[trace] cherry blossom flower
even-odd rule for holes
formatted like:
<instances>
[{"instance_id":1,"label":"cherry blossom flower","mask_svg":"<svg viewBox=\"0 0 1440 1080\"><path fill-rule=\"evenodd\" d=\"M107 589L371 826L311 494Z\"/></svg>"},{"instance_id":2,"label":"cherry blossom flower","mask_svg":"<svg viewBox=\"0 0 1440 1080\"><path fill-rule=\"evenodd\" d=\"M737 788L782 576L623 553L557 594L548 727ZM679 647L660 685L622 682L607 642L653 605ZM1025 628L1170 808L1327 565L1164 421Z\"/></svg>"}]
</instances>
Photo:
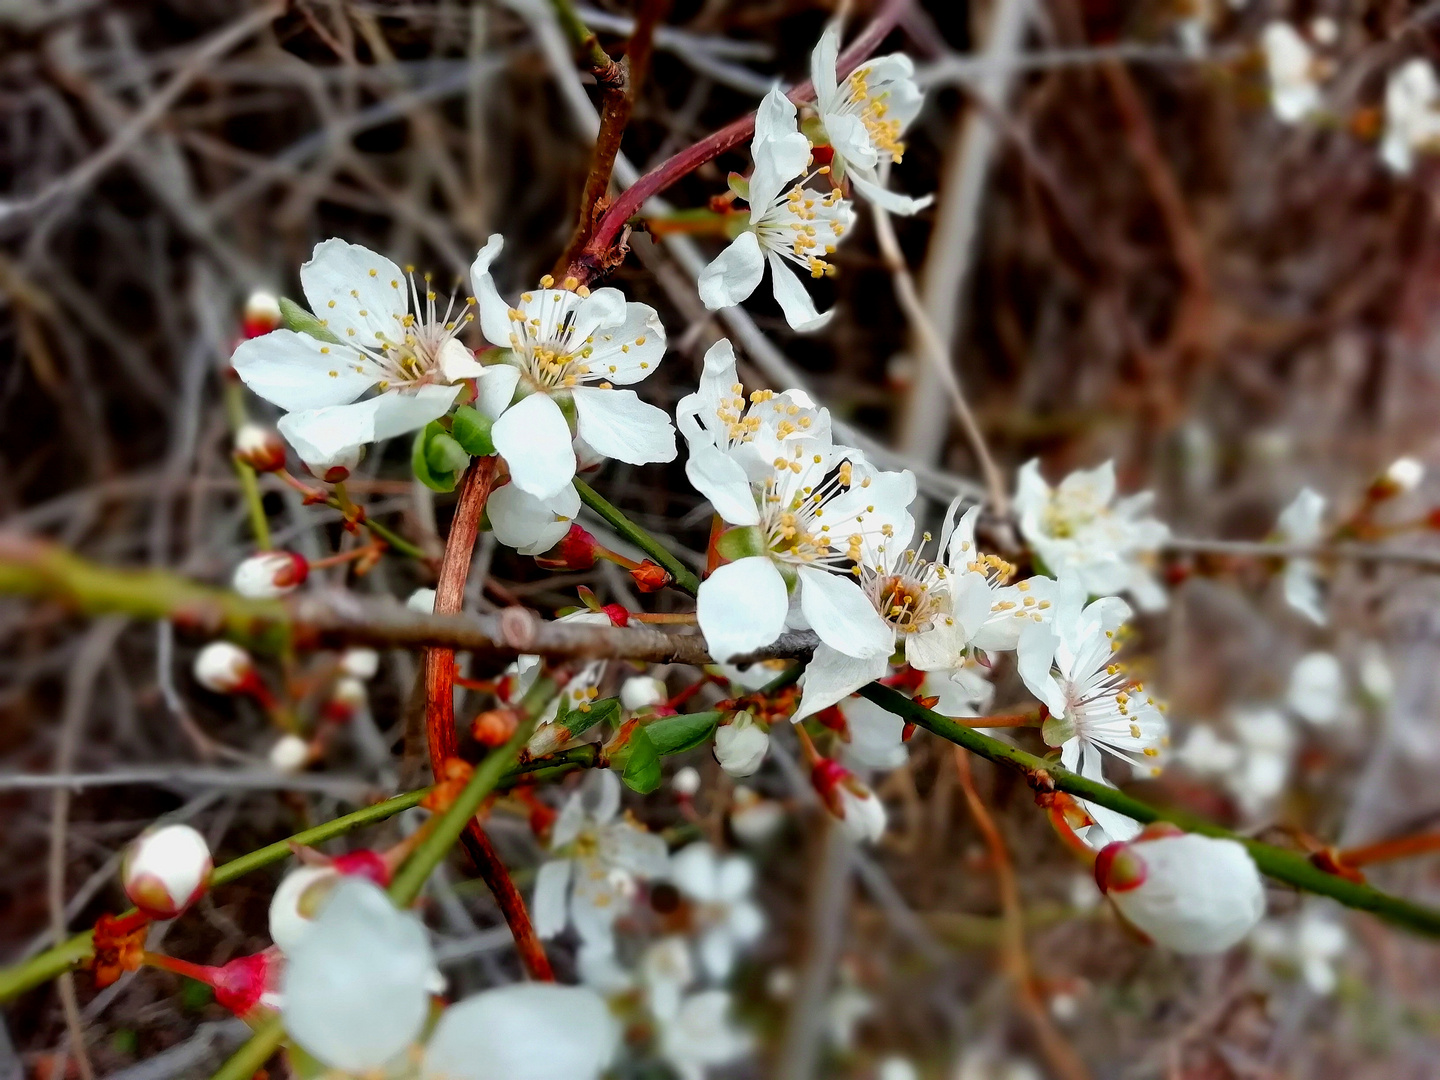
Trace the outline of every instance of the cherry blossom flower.
<instances>
[{"instance_id":1,"label":"cherry blossom flower","mask_svg":"<svg viewBox=\"0 0 1440 1080\"><path fill-rule=\"evenodd\" d=\"M732 1064L751 1050L754 1041L748 1034L736 1028L730 1021L732 1003L729 991L715 989L702 991L683 997L672 1010L654 1011L660 1034L659 1047L661 1055L681 1080L704 1080L708 1069Z\"/></svg>"},{"instance_id":2,"label":"cherry blossom flower","mask_svg":"<svg viewBox=\"0 0 1440 1080\"><path fill-rule=\"evenodd\" d=\"M901 548L914 530L908 508L916 493L913 474L877 471L859 451L831 443L828 413L797 392L755 391L747 405L735 376L734 349L723 339L707 352L699 390L680 401L676 416L690 449L686 475L732 529L721 539L722 551L734 560L718 569L699 587L697 617L713 656L722 662L773 642L787 625L812 627L825 645L868 658L889 655L895 635L858 586L849 568L865 550L878 550L893 538Z\"/></svg>"},{"instance_id":3,"label":"cherry blossom flower","mask_svg":"<svg viewBox=\"0 0 1440 1080\"><path fill-rule=\"evenodd\" d=\"M758 288L768 263L774 296L791 328L803 332L824 327L834 312L819 313L792 266L798 266L808 277L821 278L834 271L827 259L854 221L854 210L837 187L824 195L804 187L818 172L804 175L812 151L808 140L797 128L797 107L776 87L768 93L759 106L751 149L754 167L743 195L750 207L749 225L700 273L697 284L702 301L711 311L732 306L748 298Z\"/></svg>"},{"instance_id":4,"label":"cherry blossom flower","mask_svg":"<svg viewBox=\"0 0 1440 1080\"><path fill-rule=\"evenodd\" d=\"M357 447L417 430L448 412L463 388L461 381L479 376L484 369L455 335L471 319L466 302L440 311L427 280L423 297L412 276L381 255L337 238L320 243L300 271L301 286L319 322L335 340L329 341L283 328L243 342L231 357L234 370L252 391L286 411L278 428L307 464L319 467L352 454Z\"/></svg>"},{"instance_id":5,"label":"cherry blossom flower","mask_svg":"<svg viewBox=\"0 0 1440 1080\"><path fill-rule=\"evenodd\" d=\"M380 657L376 650L362 647L354 647L346 650L340 657L340 671L346 676L367 681L374 677L378 670Z\"/></svg>"},{"instance_id":6,"label":"cherry blossom flower","mask_svg":"<svg viewBox=\"0 0 1440 1080\"><path fill-rule=\"evenodd\" d=\"M277 598L292 592L308 578L309 566L307 560L298 554L284 551L266 551L247 558L237 565L232 577L232 588L243 596L259 599Z\"/></svg>"},{"instance_id":7,"label":"cherry blossom flower","mask_svg":"<svg viewBox=\"0 0 1440 1080\"><path fill-rule=\"evenodd\" d=\"M857 696L846 699L839 706L845 721L850 740L844 744L843 757L846 764L854 768L891 770L900 767L908 758L908 751L903 740L904 721L866 698Z\"/></svg>"},{"instance_id":8,"label":"cherry blossom flower","mask_svg":"<svg viewBox=\"0 0 1440 1080\"><path fill-rule=\"evenodd\" d=\"M632 712L661 705L670 698L664 681L651 676L635 676L625 680L621 687L619 696L622 707Z\"/></svg>"},{"instance_id":9,"label":"cherry blossom flower","mask_svg":"<svg viewBox=\"0 0 1440 1080\"><path fill-rule=\"evenodd\" d=\"M1143 836L1132 842L1114 842L1100 852L1095 869L1097 882L1124 918L1157 942L1178 952L1201 955L1222 952L1242 940L1255 927L1265 912L1265 894L1257 869L1244 847L1236 841L1186 833L1177 835Z\"/></svg>"},{"instance_id":10,"label":"cherry blossom flower","mask_svg":"<svg viewBox=\"0 0 1440 1080\"><path fill-rule=\"evenodd\" d=\"M214 864L205 838L189 825L173 824L145 831L128 846L122 862L120 876L126 895L137 908L152 919L173 919L188 908L206 889Z\"/></svg>"},{"instance_id":11,"label":"cherry blossom flower","mask_svg":"<svg viewBox=\"0 0 1440 1080\"><path fill-rule=\"evenodd\" d=\"M786 814L785 807L778 801L764 797L752 789L742 785L735 788L728 817L731 829L737 839L746 845L757 846L765 844L775 836L783 824Z\"/></svg>"},{"instance_id":12,"label":"cherry blossom flower","mask_svg":"<svg viewBox=\"0 0 1440 1080\"><path fill-rule=\"evenodd\" d=\"M1261 41L1270 83L1272 108L1277 118L1288 125L1299 122L1321 110L1322 102L1318 81L1318 66L1312 48L1292 25L1276 19L1267 24L1262 32Z\"/></svg>"},{"instance_id":13,"label":"cherry blossom flower","mask_svg":"<svg viewBox=\"0 0 1440 1080\"><path fill-rule=\"evenodd\" d=\"M693 903L692 921L697 936L696 947L703 971L713 980L723 981L731 974L737 954L756 941L764 930L764 914L751 898L755 879L754 863L742 855L720 856L709 843L697 842L686 846L671 859L670 880Z\"/></svg>"},{"instance_id":14,"label":"cherry blossom flower","mask_svg":"<svg viewBox=\"0 0 1440 1080\"><path fill-rule=\"evenodd\" d=\"M1405 175L1412 171L1416 152L1427 152L1440 148L1440 85L1431 62L1415 56L1391 72L1386 85L1385 100L1385 128L1380 147L1380 157L1393 173Z\"/></svg>"},{"instance_id":15,"label":"cherry blossom flower","mask_svg":"<svg viewBox=\"0 0 1440 1080\"><path fill-rule=\"evenodd\" d=\"M1118 499L1113 460L1094 469L1072 472L1053 490L1041 476L1038 460L1031 460L1019 469L1015 507L1022 533L1050 573L1059 578L1075 577L1091 595L1110 596L1128 592L1143 611L1158 610L1166 605L1166 595L1145 565L1169 536L1168 528L1149 514L1154 497L1147 491Z\"/></svg>"},{"instance_id":16,"label":"cherry blossom flower","mask_svg":"<svg viewBox=\"0 0 1440 1080\"><path fill-rule=\"evenodd\" d=\"M501 299L489 268L504 246L501 236L492 235L470 266L484 337L502 350L496 362L485 367L476 407L495 421L490 433L496 449L509 466L512 486L543 502L560 495L576 475L576 436L594 453L636 465L673 460L677 451L669 415L622 387L642 381L657 368L666 350L666 335L655 310L643 304L627 302L618 289L552 288L553 279L543 278L540 289L523 293L516 308Z\"/></svg>"},{"instance_id":17,"label":"cherry blossom flower","mask_svg":"<svg viewBox=\"0 0 1440 1080\"><path fill-rule=\"evenodd\" d=\"M1288 922L1268 920L1259 924L1251 934L1251 945L1257 954L1278 967L1298 973L1312 992L1321 997L1332 995L1338 984L1337 961L1342 957L1348 945L1348 936L1343 926L1314 905L1307 905L1296 918Z\"/></svg>"},{"instance_id":18,"label":"cherry blossom flower","mask_svg":"<svg viewBox=\"0 0 1440 1080\"><path fill-rule=\"evenodd\" d=\"M310 744L302 737L293 733L285 733L273 743L267 755L267 760L276 771L286 774L292 774L300 771L309 763L311 754Z\"/></svg>"},{"instance_id":19,"label":"cherry blossom flower","mask_svg":"<svg viewBox=\"0 0 1440 1080\"><path fill-rule=\"evenodd\" d=\"M1303 489L1278 517L1275 533L1279 542L1303 546L1317 544L1323 539L1323 517L1326 499L1308 487ZM1328 620L1322 601L1317 565L1313 559L1292 557L1285 560L1282 582L1284 600L1294 609L1318 625L1324 626Z\"/></svg>"},{"instance_id":20,"label":"cherry blossom flower","mask_svg":"<svg viewBox=\"0 0 1440 1080\"><path fill-rule=\"evenodd\" d=\"M748 712L738 712L718 727L714 736L713 753L717 762L728 775L735 777L748 777L758 771L768 752L770 741L769 731Z\"/></svg>"},{"instance_id":21,"label":"cherry blossom flower","mask_svg":"<svg viewBox=\"0 0 1440 1080\"><path fill-rule=\"evenodd\" d=\"M1021 635L1033 639L1019 653L1019 671L1025 684L1050 710L1041 732L1048 745L1061 747L1061 764L1096 782L1104 782L1102 750L1150 774L1159 771L1157 763L1162 747L1168 745L1168 726L1160 707L1114 658L1115 634L1130 614L1127 604L1113 596L1084 605L1084 589L1075 580L1062 580L1058 589L1054 615L1049 623L1032 623ZM1106 808L1081 800L1083 806L1112 839L1125 839L1139 831L1136 823ZM1053 649L1053 662L1040 660Z\"/></svg>"},{"instance_id":22,"label":"cherry blossom flower","mask_svg":"<svg viewBox=\"0 0 1440 1080\"><path fill-rule=\"evenodd\" d=\"M837 84L837 66L841 32L838 23L829 24L812 54L811 67L818 115L833 154L832 164L835 180L846 179L871 202L894 214L911 215L931 204L933 196L916 199L886 189L876 170L884 157L899 164L906 148L900 137L923 106L923 95L913 80L913 64L905 54L893 54L868 60Z\"/></svg>"},{"instance_id":23,"label":"cherry blossom flower","mask_svg":"<svg viewBox=\"0 0 1440 1080\"><path fill-rule=\"evenodd\" d=\"M876 842L883 835L887 825L887 814L883 803L870 787L862 782L848 769L833 759L819 758L811 768L811 783L828 811L840 821L846 832L856 842Z\"/></svg>"},{"instance_id":24,"label":"cherry blossom flower","mask_svg":"<svg viewBox=\"0 0 1440 1080\"><path fill-rule=\"evenodd\" d=\"M624 914L636 891L638 880L665 876L670 861L664 839L647 832L620 815L620 780L611 772L603 769L588 776L581 790L570 796L553 827L550 850L557 856L539 867L532 911L536 932L544 939L558 935L567 925L573 925L584 942L610 942L615 921Z\"/></svg>"},{"instance_id":25,"label":"cherry blossom flower","mask_svg":"<svg viewBox=\"0 0 1440 1080\"><path fill-rule=\"evenodd\" d=\"M1209 725L1193 728L1184 745L1177 749L1176 758L1197 775L1219 777L1247 817L1255 817L1282 792L1289 775L1296 738L1290 722L1280 711L1271 708L1259 707L1237 710L1231 718L1236 740L1222 739Z\"/></svg>"}]
</instances>

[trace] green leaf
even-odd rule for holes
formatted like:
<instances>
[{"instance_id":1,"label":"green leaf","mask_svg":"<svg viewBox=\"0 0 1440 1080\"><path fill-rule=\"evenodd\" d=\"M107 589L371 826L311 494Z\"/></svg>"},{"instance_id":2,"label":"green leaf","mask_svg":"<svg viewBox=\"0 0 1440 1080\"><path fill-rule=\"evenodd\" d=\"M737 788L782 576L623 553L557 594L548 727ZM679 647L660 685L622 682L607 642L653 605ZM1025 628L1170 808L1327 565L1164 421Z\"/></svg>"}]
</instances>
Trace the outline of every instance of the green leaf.
<instances>
[{"instance_id":1,"label":"green leaf","mask_svg":"<svg viewBox=\"0 0 1440 1080\"><path fill-rule=\"evenodd\" d=\"M591 702L587 710L570 709L562 723L572 736L577 736L601 723L613 723L620 718L620 703L618 698L609 698Z\"/></svg>"},{"instance_id":2,"label":"green leaf","mask_svg":"<svg viewBox=\"0 0 1440 1080\"><path fill-rule=\"evenodd\" d=\"M321 320L290 299L281 296L279 302L282 323L284 327L295 332L305 334L326 342L339 343L339 339L327 329Z\"/></svg>"},{"instance_id":3,"label":"green leaf","mask_svg":"<svg viewBox=\"0 0 1440 1080\"><path fill-rule=\"evenodd\" d=\"M424 484L437 492L448 492L453 490L468 460L467 455L457 468L444 468L453 461L443 444L436 452L436 460L432 460L430 450L433 442L442 438L463 456L463 451L438 422L433 421L417 433L412 448L411 463L414 476Z\"/></svg>"},{"instance_id":4,"label":"green leaf","mask_svg":"<svg viewBox=\"0 0 1440 1080\"><path fill-rule=\"evenodd\" d=\"M470 406L460 406L454 411L450 435L468 453L475 456L489 456L495 453L491 432L494 421Z\"/></svg>"},{"instance_id":5,"label":"green leaf","mask_svg":"<svg viewBox=\"0 0 1440 1080\"><path fill-rule=\"evenodd\" d=\"M623 771L620 776L624 783L639 794L648 794L659 788L662 778L660 756L645 728L635 728L625 748Z\"/></svg>"},{"instance_id":6,"label":"green leaf","mask_svg":"<svg viewBox=\"0 0 1440 1080\"><path fill-rule=\"evenodd\" d=\"M710 739L718 724L721 714L715 711L710 711L662 718L647 725L643 729L659 756L668 756L684 752L702 745Z\"/></svg>"}]
</instances>

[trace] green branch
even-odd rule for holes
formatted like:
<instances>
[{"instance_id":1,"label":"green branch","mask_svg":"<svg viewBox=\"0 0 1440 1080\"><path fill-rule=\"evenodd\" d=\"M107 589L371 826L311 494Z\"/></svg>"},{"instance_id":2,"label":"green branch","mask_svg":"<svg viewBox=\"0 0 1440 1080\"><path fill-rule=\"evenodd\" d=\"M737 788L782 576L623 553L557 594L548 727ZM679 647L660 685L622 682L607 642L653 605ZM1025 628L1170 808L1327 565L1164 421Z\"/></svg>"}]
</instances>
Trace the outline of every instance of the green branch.
<instances>
[{"instance_id":1,"label":"green branch","mask_svg":"<svg viewBox=\"0 0 1440 1080\"><path fill-rule=\"evenodd\" d=\"M213 1076L211 1080L250 1080L280 1047L286 1037L281 1018L276 1016L264 1022L256 1031L221 1067Z\"/></svg>"},{"instance_id":2,"label":"green branch","mask_svg":"<svg viewBox=\"0 0 1440 1080\"><path fill-rule=\"evenodd\" d=\"M669 572L676 586L693 596L697 594L700 582L697 576L692 572L645 530L631 521L620 511L577 477L574 482L575 487L584 503L622 536Z\"/></svg>"},{"instance_id":3,"label":"green branch","mask_svg":"<svg viewBox=\"0 0 1440 1080\"><path fill-rule=\"evenodd\" d=\"M1370 912L1386 920L1430 936L1440 936L1440 911L1406 901L1322 870L1302 854L1250 839L1185 812L1158 809L1123 793L985 735L964 724L923 707L892 689L874 683L861 689L860 694L895 715L995 763L1023 772L1039 790L1049 786L1108 808L1140 822L1169 821L1187 831L1237 841L1245 846L1259 869L1273 879L1307 891L1331 897L1347 907Z\"/></svg>"}]
</instances>

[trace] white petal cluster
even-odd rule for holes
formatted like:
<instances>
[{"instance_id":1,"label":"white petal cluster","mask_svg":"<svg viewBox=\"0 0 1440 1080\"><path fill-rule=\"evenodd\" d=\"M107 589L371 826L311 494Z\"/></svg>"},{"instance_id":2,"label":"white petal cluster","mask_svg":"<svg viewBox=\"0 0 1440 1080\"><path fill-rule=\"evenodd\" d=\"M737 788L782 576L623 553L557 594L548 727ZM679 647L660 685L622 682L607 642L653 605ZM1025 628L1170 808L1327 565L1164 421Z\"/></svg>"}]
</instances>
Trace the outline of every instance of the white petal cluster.
<instances>
[{"instance_id":1,"label":"white petal cluster","mask_svg":"<svg viewBox=\"0 0 1440 1080\"><path fill-rule=\"evenodd\" d=\"M722 661L772 643L787 626L813 629L825 644L868 659L889 656L895 635L857 585L850 568L863 551L905 546L915 527L908 508L916 493L913 474L878 471L860 451L832 443L828 413L799 392L755 391L747 401L737 380L733 348L723 339L707 352L699 390L680 401L676 418L689 446L686 474L744 545L742 556L716 570L700 587L696 614L713 656Z\"/></svg>"},{"instance_id":2,"label":"white petal cluster","mask_svg":"<svg viewBox=\"0 0 1440 1080\"><path fill-rule=\"evenodd\" d=\"M1095 469L1075 471L1052 489L1041 476L1038 460L1031 460L1019 470L1014 507L1023 534L1050 573L1059 578L1075 578L1091 595L1112 596L1127 592L1143 611L1159 610L1166 605L1166 594L1144 565L1169 537L1169 529L1150 514L1154 496L1148 491L1117 499L1114 463L1110 460Z\"/></svg>"},{"instance_id":3,"label":"white petal cluster","mask_svg":"<svg viewBox=\"0 0 1440 1080\"><path fill-rule=\"evenodd\" d=\"M584 786L567 801L553 827L550 850L556 857L542 865L537 876L532 913L536 933L543 938L553 937L572 925L584 943L611 947L615 922L627 913L642 880L665 877L670 859L663 839L644 830L620 813L620 780L609 770L599 770L587 776Z\"/></svg>"},{"instance_id":4,"label":"white petal cluster","mask_svg":"<svg viewBox=\"0 0 1440 1080\"><path fill-rule=\"evenodd\" d=\"M671 861L670 879L693 906L692 919L697 938L696 948L703 972L712 980L723 981L731 974L737 955L760 937L766 924L763 913L751 897L755 882L754 864L743 855L722 856L707 842L688 844Z\"/></svg>"},{"instance_id":5,"label":"white petal cluster","mask_svg":"<svg viewBox=\"0 0 1440 1080\"><path fill-rule=\"evenodd\" d=\"M1176 759L1195 775L1219 778L1247 817L1254 818L1263 812L1283 790L1289 777L1297 738L1291 723L1280 710L1261 706L1237 710L1230 718L1234 739L1224 738L1208 725L1193 727L1184 745L1176 749Z\"/></svg>"},{"instance_id":6,"label":"white petal cluster","mask_svg":"<svg viewBox=\"0 0 1440 1080\"><path fill-rule=\"evenodd\" d=\"M1407 61L1391 73L1387 82L1385 96L1385 127L1380 147L1380 156L1392 172L1403 175L1412 172L1416 153L1431 152L1440 147L1440 82L1430 61L1417 57Z\"/></svg>"},{"instance_id":7,"label":"white petal cluster","mask_svg":"<svg viewBox=\"0 0 1440 1080\"><path fill-rule=\"evenodd\" d=\"M440 309L427 280L421 289L412 276L383 256L340 239L322 241L300 271L301 286L313 312L333 341L281 328L243 342L231 357L234 369L252 391L286 411L278 428L313 471L337 464L350 468L358 447L419 429L448 412L462 390L462 380L478 377L484 369L455 335L473 317L466 302Z\"/></svg>"},{"instance_id":8,"label":"white petal cluster","mask_svg":"<svg viewBox=\"0 0 1440 1080\"><path fill-rule=\"evenodd\" d=\"M1297 123L1320 111L1322 106L1319 78L1320 69L1312 47L1292 24L1276 19L1267 24L1262 32L1261 40L1270 86L1272 109L1278 119L1287 124Z\"/></svg>"}]
</instances>

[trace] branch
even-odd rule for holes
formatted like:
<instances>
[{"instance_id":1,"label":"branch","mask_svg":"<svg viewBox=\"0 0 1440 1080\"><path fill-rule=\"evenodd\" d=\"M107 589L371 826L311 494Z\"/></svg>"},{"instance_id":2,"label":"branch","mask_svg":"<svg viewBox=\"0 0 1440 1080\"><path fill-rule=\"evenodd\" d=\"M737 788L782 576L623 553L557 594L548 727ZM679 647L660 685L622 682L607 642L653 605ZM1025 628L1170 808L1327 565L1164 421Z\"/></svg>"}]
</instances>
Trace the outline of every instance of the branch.
<instances>
[{"instance_id":1,"label":"branch","mask_svg":"<svg viewBox=\"0 0 1440 1080\"><path fill-rule=\"evenodd\" d=\"M597 223L589 240L567 269L566 276L575 276L583 285L604 272L615 262L611 249L625 225L647 200L702 165L742 142L753 134L756 115L752 112L668 159L641 177L614 201ZM911 0L886 0L870 23L840 56L837 67L837 77L844 78L870 56L899 21ZM788 97L797 105L811 102L816 95L813 84L807 80L789 92Z\"/></svg>"},{"instance_id":2,"label":"branch","mask_svg":"<svg viewBox=\"0 0 1440 1080\"><path fill-rule=\"evenodd\" d=\"M1329 873L1311 862L1305 855L1246 838L1200 818L1182 812L1158 809L1103 784L1089 780L1056 764L993 739L957 721L925 708L894 690L872 683L859 693L907 722L913 723L988 760L1022 772L1037 791L1060 790L1104 806L1140 822L1170 821L1186 831L1237 841L1246 847L1259 870L1276 880L1307 891L1331 897L1348 907L1371 912L1383 919L1429 936L1440 937L1440 910L1424 907Z\"/></svg>"}]
</instances>

